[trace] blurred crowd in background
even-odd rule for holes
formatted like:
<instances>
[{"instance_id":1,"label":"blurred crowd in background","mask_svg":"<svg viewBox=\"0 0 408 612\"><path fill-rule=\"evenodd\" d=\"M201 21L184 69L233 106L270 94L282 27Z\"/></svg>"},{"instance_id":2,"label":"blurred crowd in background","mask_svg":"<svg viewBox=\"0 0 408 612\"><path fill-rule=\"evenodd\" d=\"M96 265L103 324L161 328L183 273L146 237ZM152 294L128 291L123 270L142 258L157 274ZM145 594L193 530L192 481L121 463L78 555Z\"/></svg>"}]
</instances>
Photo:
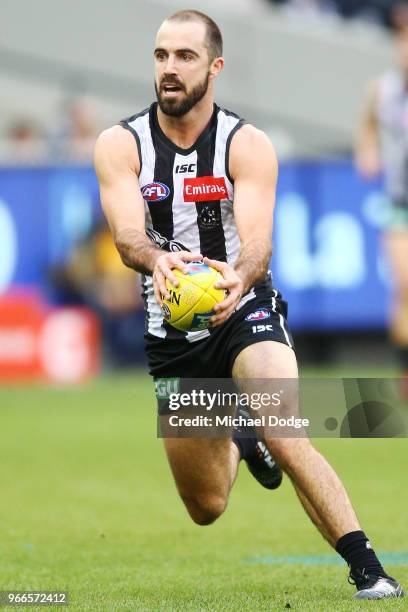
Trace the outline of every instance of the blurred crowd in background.
<instances>
[{"instance_id":1,"label":"blurred crowd in background","mask_svg":"<svg viewBox=\"0 0 408 612\"><path fill-rule=\"evenodd\" d=\"M24 115L16 115L5 127L0 135L0 162L11 163L35 164L47 160L57 163L65 162L88 163L92 158L94 141L102 126L98 104L91 96L79 92L72 86L71 91L62 98L56 114L58 118L52 126L42 125L28 113ZM257 0L256 6L268 4L278 9L281 14L293 18L306 25L316 18L324 29L328 17L355 21L391 29L395 29L401 21L408 21L408 4L399 0L261 0ZM254 0L245 0L248 10Z\"/></svg>"},{"instance_id":2,"label":"blurred crowd in background","mask_svg":"<svg viewBox=\"0 0 408 612\"><path fill-rule=\"evenodd\" d=\"M282 6L289 14L300 17L314 17L318 18L330 16L338 16L345 19L363 20L367 22L384 26L390 28L395 27L395 20L398 19L398 14L401 9L401 4L400 0L270 0L273 4Z\"/></svg>"},{"instance_id":3,"label":"blurred crowd in background","mask_svg":"<svg viewBox=\"0 0 408 612\"><path fill-rule=\"evenodd\" d=\"M40 124L28 115L15 117L5 131L3 136L0 161L25 164L35 163L44 160L51 160L55 163L62 162L89 163L92 159L95 140L101 128L97 104L89 95L74 95L62 101L58 115L59 119L50 129Z\"/></svg>"},{"instance_id":4,"label":"blurred crowd in background","mask_svg":"<svg viewBox=\"0 0 408 612\"><path fill-rule=\"evenodd\" d=\"M53 304L67 306L84 306L96 313L100 322L103 342L102 349L102 362L104 367L126 367L144 360L143 337L140 331L143 327L143 302L140 289L140 276L123 265L115 247L105 220L101 217L92 222L87 233L73 245L64 262L50 269L48 275L48 293ZM65 100L61 106L59 114L60 119L49 132L30 118L16 118L6 132L3 142L3 159L8 163L27 166L40 162L89 165L92 161L93 151L96 138L102 129L98 114L97 103L88 96L78 95Z\"/></svg>"},{"instance_id":5,"label":"blurred crowd in background","mask_svg":"<svg viewBox=\"0 0 408 612\"><path fill-rule=\"evenodd\" d=\"M144 325L144 308L140 284L140 275L123 265L112 239L110 231L104 219L100 218L92 224L87 234L74 245L65 261L49 270L50 295L54 304L66 306L85 306L97 314L100 323L102 335L102 365L106 368L117 368L130 366L144 361L143 335L141 331Z\"/></svg>"}]
</instances>

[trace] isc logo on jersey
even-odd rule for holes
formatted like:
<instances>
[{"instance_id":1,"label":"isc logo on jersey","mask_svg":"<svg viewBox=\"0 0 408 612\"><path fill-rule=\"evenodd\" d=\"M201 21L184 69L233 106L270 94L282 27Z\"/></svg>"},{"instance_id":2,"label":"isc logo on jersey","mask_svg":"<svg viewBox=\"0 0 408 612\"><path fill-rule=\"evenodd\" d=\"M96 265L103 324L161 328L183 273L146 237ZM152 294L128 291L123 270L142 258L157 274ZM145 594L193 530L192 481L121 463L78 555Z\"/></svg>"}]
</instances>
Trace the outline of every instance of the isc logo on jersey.
<instances>
[{"instance_id":1,"label":"isc logo on jersey","mask_svg":"<svg viewBox=\"0 0 408 612\"><path fill-rule=\"evenodd\" d=\"M228 198L228 192L224 177L205 176L201 177L184 179L184 190L183 194L185 202L216 201Z\"/></svg>"},{"instance_id":2,"label":"isc logo on jersey","mask_svg":"<svg viewBox=\"0 0 408 612\"><path fill-rule=\"evenodd\" d=\"M142 196L146 201L151 202L158 202L163 200L167 198L170 194L170 190L168 186L162 183L158 182L154 182L146 185L141 189Z\"/></svg>"}]
</instances>

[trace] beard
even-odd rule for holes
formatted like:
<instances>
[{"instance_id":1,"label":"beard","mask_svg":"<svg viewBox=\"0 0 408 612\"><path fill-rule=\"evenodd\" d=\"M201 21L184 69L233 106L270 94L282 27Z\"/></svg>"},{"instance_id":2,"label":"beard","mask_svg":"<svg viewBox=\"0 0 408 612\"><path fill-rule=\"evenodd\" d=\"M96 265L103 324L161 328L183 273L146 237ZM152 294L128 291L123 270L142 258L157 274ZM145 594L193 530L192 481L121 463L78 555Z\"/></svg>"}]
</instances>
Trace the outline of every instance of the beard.
<instances>
[{"instance_id":1,"label":"beard","mask_svg":"<svg viewBox=\"0 0 408 612\"><path fill-rule=\"evenodd\" d=\"M165 99L162 95L155 81L155 88L158 104L162 112L168 116L177 117L181 117L187 114L196 104L200 102L205 95L208 89L209 79L209 73L207 73L205 78L202 82L198 84L188 93L185 90L175 79L164 79L162 83L170 84L174 84L180 87L184 93L184 97L180 100L174 99Z\"/></svg>"}]
</instances>

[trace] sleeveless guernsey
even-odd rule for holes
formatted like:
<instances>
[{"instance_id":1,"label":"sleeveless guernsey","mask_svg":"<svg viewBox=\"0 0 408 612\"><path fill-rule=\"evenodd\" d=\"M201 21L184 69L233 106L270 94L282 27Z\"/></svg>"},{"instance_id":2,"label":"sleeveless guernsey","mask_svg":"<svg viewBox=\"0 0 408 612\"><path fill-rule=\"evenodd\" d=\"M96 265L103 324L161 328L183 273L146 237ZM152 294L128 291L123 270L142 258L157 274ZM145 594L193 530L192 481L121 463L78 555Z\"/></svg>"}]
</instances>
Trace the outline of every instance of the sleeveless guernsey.
<instances>
[{"instance_id":1,"label":"sleeveless guernsey","mask_svg":"<svg viewBox=\"0 0 408 612\"><path fill-rule=\"evenodd\" d=\"M145 111L119 122L134 135L140 159L139 183L145 206L145 224L147 236L163 250L172 251L186 250L199 252L208 257L234 265L240 251L240 243L233 212L234 186L229 171L229 153L232 137L246 122L238 116L215 105L211 120L196 142L188 149L179 148L162 132L157 119L157 102ZM164 339L186 339L193 342L209 335L208 330L184 333L174 329L165 322L159 305L154 296L152 277L143 275L142 279L146 313L146 333ZM253 288L241 301L240 305L256 296Z\"/></svg>"}]
</instances>

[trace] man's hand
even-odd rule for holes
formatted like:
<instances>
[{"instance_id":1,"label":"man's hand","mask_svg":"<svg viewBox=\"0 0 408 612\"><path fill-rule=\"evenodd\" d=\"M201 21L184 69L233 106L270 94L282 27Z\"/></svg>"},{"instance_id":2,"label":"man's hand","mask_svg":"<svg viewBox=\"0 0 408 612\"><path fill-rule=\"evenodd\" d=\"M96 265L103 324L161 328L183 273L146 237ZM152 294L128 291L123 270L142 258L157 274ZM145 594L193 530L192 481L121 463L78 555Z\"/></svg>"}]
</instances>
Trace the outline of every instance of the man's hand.
<instances>
[{"instance_id":1,"label":"man's hand","mask_svg":"<svg viewBox=\"0 0 408 612\"><path fill-rule=\"evenodd\" d=\"M201 261L203 257L200 253L192 253L188 251L170 252L169 253L165 252L157 258L153 271L153 283L155 296L158 303L162 306L162 296L165 296L166 299L170 299L170 295L166 285L166 278L170 281L173 286L178 287L179 282L171 270L178 269L183 273L187 272L186 262Z\"/></svg>"},{"instance_id":2,"label":"man's hand","mask_svg":"<svg viewBox=\"0 0 408 612\"><path fill-rule=\"evenodd\" d=\"M226 321L234 311L242 296L244 291L244 286L243 281L237 272L230 266L227 263L209 259L205 257L204 259L204 263L220 272L224 279L214 284L215 288L224 289L228 292L228 294L225 300L215 306L214 310L216 314L210 319L212 326L217 327Z\"/></svg>"}]
</instances>

